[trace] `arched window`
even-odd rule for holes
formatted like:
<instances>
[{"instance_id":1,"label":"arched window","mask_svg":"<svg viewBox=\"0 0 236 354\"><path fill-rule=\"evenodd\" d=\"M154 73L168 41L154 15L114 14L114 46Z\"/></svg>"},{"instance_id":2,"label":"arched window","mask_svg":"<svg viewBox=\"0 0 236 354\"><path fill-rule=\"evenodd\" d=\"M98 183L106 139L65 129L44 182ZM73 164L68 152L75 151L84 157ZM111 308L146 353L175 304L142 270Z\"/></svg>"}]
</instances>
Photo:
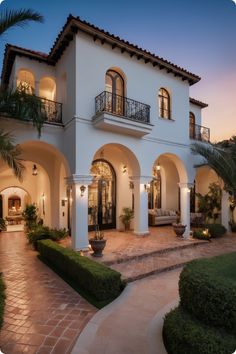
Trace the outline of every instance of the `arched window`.
<instances>
[{"instance_id":1,"label":"arched window","mask_svg":"<svg viewBox=\"0 0 236 354\"><path fill-rule=\"evenodd\" d=\"M196 132L195 131L195 115L191 112L190 111L189 118L189 136L191 139L195 139Z\"/></svg>"},{"instance_id":2,"label":"arched window","mask_svg":"<svg viewBox=\"0 0 236 354\"><path fill-rule=\"evenodd\" d=\"M56 96L56 84L53 78L48 77L44 77L40 79L39 88L39 96L46 99L54 101Z\"/></svg>"},{"instance_id":3,"label":"arched window","mask_svg":"<svg viewBox=\"0 0 236 354\"><path fill-rule=\"evenodd\" d=\"M114 113L119 115L123 115L124 109L124 81L122 77L117 71L113 70L108 70L106 73L105 83L106 99L106 107L109 112Z\"/></svg>"},{"instance_id":4,"label":"arched window","mask_svg":"<svg viewBox=\"0 0 236 354\"><path fill-rule=\"evenodd\" d=\"M33 94L35 89L35 82L34 75L29 71L24 69L20 69L17 76L17 88L20 90L24 91L29 94Z\"/></svg>"},{"instance_id":5,"label":"arched window","mask_svg":"<svg viewBox=\"0 0 236 354\"><path fill-rule=\"evenodd\" d=\"M170 102L170 96L167 90L163 88L162 87L159 91L159 115L161 118L170 119L171 119Z\"/></svg>"}]
</instances>

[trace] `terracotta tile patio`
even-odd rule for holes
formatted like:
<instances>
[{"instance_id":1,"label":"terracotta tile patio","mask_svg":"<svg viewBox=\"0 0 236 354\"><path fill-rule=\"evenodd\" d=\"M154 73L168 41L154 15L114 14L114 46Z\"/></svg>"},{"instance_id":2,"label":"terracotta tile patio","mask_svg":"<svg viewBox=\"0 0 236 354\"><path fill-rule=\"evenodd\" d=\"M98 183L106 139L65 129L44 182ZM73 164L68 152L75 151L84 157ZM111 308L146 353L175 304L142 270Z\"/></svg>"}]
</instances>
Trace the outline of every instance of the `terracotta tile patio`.
<instances>
[{"instance_id":1,"label":"terracotta tile patio","mask_svg":"<svg viewBox=\"0 0 236 354\"><path fill-rule=\"evenodd\" d=\"M124 232L116 230L105 230L104 232L106 241L106 246L103 252L103 257L100 259L98 258L94 260L100 261L108 265L121 262L129 259L140 257L146 254L158 253L170 249L176 249L184 247L189 247L191 241L176 237L171 226L162 226L158 227L149 227L150 234L145 236L137 236L130 232ZM67 247L71 247L71 241L70 238L62 241L62 244ZM197 245L201 243L205 243L205 241L197 240L192 240L190 245ZM94 259L91 251L85 253L85 255ZM94 233L90 232L88 237L92 237Z\"/></svg>"},{"instance_id":2,"label":"terracotta tile patio","mask_svg":"<svg viewBox=\"0 0 236 354\"><path fill-rule=\"evenodd\" d=\"M103 258L96 258L92 257L92 250L83 254L99 262L105 263L121 273L125 280L132 281L146 277L150 275L159 273L180 267L193 259L204 257L208 257L225 253L236 251L236 234L230 233L219 239L212 239L212 242L193 239L184 239L176 237L171 226L151 227L149 236L136 236L130 232L120 232L116 230L105 231L105 236L107 243L104 252ZM70 247L70 239L67 239L63 241L63 246Z\"/></svg>"},{"instance_id":3,"label":"terracotta tile patio","mask_svg":"<svg viewBox=\"0 0 236 354\"><path fill-rule=\"evenodd\" d=\"M5 311L4 324L0 333L0 349L6 354L26 353L31 354L35 353L42 354L52 353L64 354L70 352L76 339L84 327L97 310L85 300L67 284L37 258L37 253L28 246L23 232L12 232L10 233L0 233L0 270L4 275L4 279L7 287L6 292L7 297Z\"/></svg>"}]
</instances>

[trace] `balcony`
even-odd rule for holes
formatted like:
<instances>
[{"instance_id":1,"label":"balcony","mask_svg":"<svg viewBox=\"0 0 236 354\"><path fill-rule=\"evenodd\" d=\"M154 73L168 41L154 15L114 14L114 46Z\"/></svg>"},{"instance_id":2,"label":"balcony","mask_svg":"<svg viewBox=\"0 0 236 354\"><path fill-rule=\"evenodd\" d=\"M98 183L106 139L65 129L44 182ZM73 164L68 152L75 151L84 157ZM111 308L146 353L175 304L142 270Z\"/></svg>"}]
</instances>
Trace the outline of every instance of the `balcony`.
<instances>
[{"instance_id":1,"label":"balcony","mask_svg":"<svg viewBox=\"0 0 236 354\"><path fill-rule=\"evenodd\" d=\"M16 92L11 93L7 92L3 92L0 98L0 114L2 117L13 118L25 121L29 121L33 120L32 116L38 120L41 120L47 123L56 124L62 124L62 103L57 102L26 93Z\"/></svg>"},{"instance_id":2,"label":"balcony","mask_svg":"<svg viewBox=\"0 0 236 354\"><path fill-rule=\"evenodd\" d=\"M43 98L40 98L40 99L42 103L42 109L46 115L46 122L51 123L62 124L62 103L61 103Z\"/></svg>"},{"instance_id":3,"label":"balcony","mask_svg":"<svg viewBox=\"0 0 236 354\"><path fill-rule=\"evenodd\" d=\"M204 142L209 142L210 140L210 129L206 127L200 125L194 124L190 124L189 131L189 135L190 139L196 140Z\"/></svg>"},{"instance_id":4,"label":"balcony","mask_svg":"<svg viewBox=\"0 0 236 354\"><path fill-rule=\"evenodd\" d=\"M98 95L95 99L95 115L93 118L93 124L96 128L124 134L132 135L137 137L141 137L145 135L150 133L152 129L152 125L150 123L150 106L146 104L121 96L105 91Z\"/></svg>"}]
</instances>

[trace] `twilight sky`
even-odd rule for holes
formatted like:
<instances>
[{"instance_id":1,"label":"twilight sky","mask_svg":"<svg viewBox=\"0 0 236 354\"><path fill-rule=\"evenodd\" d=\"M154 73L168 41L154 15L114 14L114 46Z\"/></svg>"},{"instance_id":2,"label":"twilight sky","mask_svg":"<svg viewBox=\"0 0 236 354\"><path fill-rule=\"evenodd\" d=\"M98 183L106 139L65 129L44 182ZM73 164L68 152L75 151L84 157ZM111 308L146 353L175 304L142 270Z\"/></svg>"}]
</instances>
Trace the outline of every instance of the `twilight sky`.
<instances>
[{"instance_id":1,"label":"twilight sky","mask_svg":"<svg viewBox=\"0 0 236 354\"><path fill-rule=\"evenodd\" d=\"M44 24L31 24L23 29L16 28L8 31L0 43L0 71L1 69L5 44L9 43L48 53L58 33L64 24L69 13L92 23L150 51L200 76L203 80L191 87L190 92L191 96L209 104L209 108L203 109L203 119L202 124L211 128L212 141L227 138L236 133L236 6L233 0L122 0L115 1L107 0L6 0L0 6L0 10L7 8L31 8L40 12L45 18Z\"/></svg>"}]
</instances>

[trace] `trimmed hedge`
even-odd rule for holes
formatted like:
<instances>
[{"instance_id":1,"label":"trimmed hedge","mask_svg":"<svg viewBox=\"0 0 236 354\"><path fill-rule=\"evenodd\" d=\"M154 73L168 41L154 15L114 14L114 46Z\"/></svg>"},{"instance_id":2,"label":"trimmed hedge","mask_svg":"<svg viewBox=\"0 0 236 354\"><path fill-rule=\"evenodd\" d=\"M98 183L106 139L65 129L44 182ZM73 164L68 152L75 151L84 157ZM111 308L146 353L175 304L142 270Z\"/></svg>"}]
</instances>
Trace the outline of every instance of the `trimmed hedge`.
<instances>
[{"instance_id":1,"label":"trimmed hedge","mask_svg":"<svg viewBox=\"0 0 236 354\"><path fill-rule=\"evenodd\" d=\"M54 267L68 279L73 281L80 287L90 295L99 301L101 301L113 299L119 295L122 289L121 274L116 271L111 269L104 265L96 262L86 257L80 255L74 251L63 247L50 240L43 240L37 242L37 247L41 257Z\"/></svg>"},{"instance_id":2,"label":"trimmed hedge","mask_svg":"<svg viewBox=\"0 0 236 354\"><path fill-rule=\"evenodd\" d=\"M223 236L226 232L227 231L225 227L221 224L205 224L204 227L208 229L211 236L211 238L217 238Z\"/></svg>"},{"instance_id":3,"label":"trimmed hedge","mask_svg":"<svg viewBox=\"0 0 236 354\"><path fill-rule=\"evenodd\" d=\"M30 232L27 233L27 237L30 244L33 244L34 248L37 249L37 241L46 239L50 239L54 241L58 241L64 238L68 235L68 231L67 233L66 229L50 229L49 227L41 225L35 225Z\"/></svg>"},{"instance_id":4,"label":"trimmed hedge","mask_svg":"<svg viewBox=\"0 0 236 354\"><path fill-rule=\"evenodd\" d=\"M185 267L181 273L179 283L180 302L183 309L205 323L217 327L221 327L232 333L236 334L236 274L235 270L236 260L236 253L206 259L194 260Z\"/></svg>"},{"instance_id":5,"label":"trimmed hedge","mask_svg":"<svg viewBox=\"0 0 236 354\"><path fill-rule=\"evenodd\" d=\"M3 321L4 310L5 302L5 287L2 277L2 273L0 273L0 328L2 327Z\"/></svg>"},{"instance_id":6,"label":"trimmed hedge","mask_svg":"<svg viewBox=\"0 0 236 354\"><path fill-rule=\"evenodd\" d=\"M168 354L230 354L234 352L236 348L236 339L235 335L231 335L223 331L212 328L202 324L187 314L179 307L166 315L163 330L163 338Z\"/></svg>"}]
</instances>

